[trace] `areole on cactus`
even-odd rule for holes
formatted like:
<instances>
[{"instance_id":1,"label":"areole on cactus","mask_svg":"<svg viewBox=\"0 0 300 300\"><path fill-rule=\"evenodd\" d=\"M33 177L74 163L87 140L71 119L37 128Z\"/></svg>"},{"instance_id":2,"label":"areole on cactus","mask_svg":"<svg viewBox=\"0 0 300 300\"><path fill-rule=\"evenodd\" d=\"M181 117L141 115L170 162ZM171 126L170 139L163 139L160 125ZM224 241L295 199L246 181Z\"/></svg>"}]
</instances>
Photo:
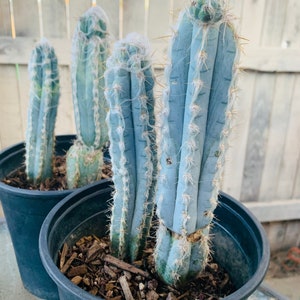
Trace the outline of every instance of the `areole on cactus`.
<instances>
[{"instance_id":1,"label":"areole on cactus","mask_svg":"<svg viewBox=\"0 0 300 300\"><path fill-rule=\"evenodd\" d=\"M104 76L106 61L109 49L109 34L107 28L108 21L105 12L98 6L94 6L87 10L84 15L80 18L74 33L72 45L72 62L71 66L72 76L72 82L73 102L77 132L77 139L68 152L67 157L67 179L69 188L79 187L95 181L101 178L103 159L102 148L108 141L107 126L105 120L108 107L104 95Z\"/></svg>"},{"instance_id":2,"label":"areole on cactus","mask_svg":"<svg viewBox=\"0 0 300 300\"><path fill-rule=\"evenodd\" d=\"M168 284L178 285L195 276L203 269L206 264L209 253L209 230L217 200L228 134L232 126L231 121L234 97L233 92L234 88L235 60L237 56L236 43L237 39L232 27L227 18L225 9L219 1L209 0L192 1L191 6L181 13L170 49L170 63L166 70L167 86L163 95L160 119L161 127L159 146L160 156L160 166L156 199L159 224L155 254L156 267L159 274Z\"/></svg>"},{"instance_id":3,"label":"areole on cactus","mask_svg":"<svg viewBox=\"0 0 300 300\"><path fill-rule=\"evenodd\" d=\"M110 142L110 152L113 169L113 178L115 189L114 200L112 211L110 230L111 245L113 253L120 258L129 258L132 262L139 257L143 250L149 233L154 206L154 196L156 181L156 167L157 163L154 124L154 103L153 90L154 82L147 44L140 35L130 34L127 38L116 43L112 55L107 62L107 70L105 75L106 83L106 97L110 107L107 119Z\"/></svg>"},{"instance_id":4,"label":"areole on cactus","mask_svg":"<svg viewBox=\"0 0 300 300\"><path fill-rule=\"evenodd\" d=\"M55 52L53 48L46 39L42 39L35 47L32 52L31 58L28 66L31 84L30 89L30 99L28 111L28 121L26 135L26 153L25 157L26 173L29 180L37 184L52 176L55 140L54 131L60 92L59 77L57 59Z\"/></svg>"}]
</instances>

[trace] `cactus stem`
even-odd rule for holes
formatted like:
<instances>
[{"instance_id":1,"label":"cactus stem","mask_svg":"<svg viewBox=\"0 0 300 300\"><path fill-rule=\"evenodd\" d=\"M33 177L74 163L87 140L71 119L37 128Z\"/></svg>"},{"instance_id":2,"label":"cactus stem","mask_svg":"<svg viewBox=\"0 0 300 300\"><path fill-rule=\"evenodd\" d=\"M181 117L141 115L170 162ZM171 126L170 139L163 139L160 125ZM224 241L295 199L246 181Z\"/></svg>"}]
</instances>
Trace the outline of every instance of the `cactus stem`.
<instances>
[{"instance_id":1,"label":"cactus stem","mask_svg":"<svg viewBox=\"0 0 300 300\"><path fill-rule=\"evenodd\" d=\"M107 17L104 11L98 6L94 6L87 10L80 19L75 30L72 42L72 91L77 133L77 138L76 145L70 149L67 155L67 176L69 188L74 188L82 186L100 179L101 177L101 169L103 162L103 158L101 154L101 149L108 141L107 125L105 121L108 108L104 95L104 75L106 60L108 53L109 34L107 28ZM80 164L88 161L88 167ZM76 176L73 175L76 171Z\"/></svg>"},{"instance_id":2,"label":"cactus stem","mask_svg":"<svg viewBox=\"0 0 300 300\"><path fill-rule=\"evenodd\" d=\"M156 270L167 283L177 285L198 274L205 265L209 251L209 225L213 217L213 212L216 206L223 166L225 159L224 153L228 146L227 138L232 127L232 114L235 89L233 77L236 66L234 62L236 58L236 36L228 22L223 5L217 0L195 0L189 9L180 14L179 21L173 37L169 54L171 61L165 72L167 83L167 87L163 93L160 125L161 131L159 143L161 156L160 163L160 179L158 184L157 201L157 213L161 222L158 230L157 249L155 253L155 261L162 266ZM198 236L202 237L195 241L188 237Z\"/></svg>"},{"instance_id":3,"label":"cactus stem","mask_svg":"<svg viewBox=\"0 0 300 300\"><path fill-rule=\"evenodd\" d=\"M42 39L35 47L32 52L31 58L28 66L31 83L30 90L30 101L28 111L28 125L26 135L26 153L25 160L27 178L35 183L39 183L52 176L53 161L55 140L54 131L60 93L58 67L57 58L55 52L46 39Z\"/></svg>"},{"instance_id":4,"label":"cactus stem","mask_svg":"<svg viewBox=\"0 0 300 300\"><path fill-rule=\"evenodd\" d=\"M154 105L153 88L154 82L146 46L139 37L132 35L116 44L112 55L107 62L107 70L105 77L107 85L106 96L110 108L107 120L109 127L109 133L111 144L110 150L113 166L115 189L119 191L118 197L114 196L114 205L112 209L112 217L110 229L110 234L112 241L112 248L115 255L121 258L128 258L132 261L139 257L144 247L149 231L154 205L153 199L156 182L155 174L156 170L156 157L154 123ZM127 243L127 247L123 247L123 243ZM121 208L126 206L126 210Z\"/></svg>"}]
</instances>

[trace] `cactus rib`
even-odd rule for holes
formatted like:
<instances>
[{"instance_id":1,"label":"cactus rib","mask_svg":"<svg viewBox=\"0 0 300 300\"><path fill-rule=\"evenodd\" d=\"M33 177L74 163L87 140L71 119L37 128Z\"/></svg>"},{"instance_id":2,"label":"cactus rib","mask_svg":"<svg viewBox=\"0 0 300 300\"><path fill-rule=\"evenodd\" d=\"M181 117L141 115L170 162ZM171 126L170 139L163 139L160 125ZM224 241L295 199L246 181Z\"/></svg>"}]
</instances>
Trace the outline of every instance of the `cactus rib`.
<instances>
[{"instance_id":1,"label":"cactus rib","mask_svg":"<svg viewBox=\"0 0 300 300\"><path fill-rule=\"evenodd\" d=\"M108 109L104 94L104 76L106 60L108 55L108 50L109 38L107 27L107 17L105 13L99 6L89 8L80 19L74 33L72 45L72 84L73 100L77 133L77 140L70 149L67 156L67 176L69 188L79 187L95 181L101 178L101 171L103 163L102 147L108 142L107 126L105 121L106 115Z\"/></svg>"},{"instance_id":2,"label":"cactus rib","mask_svg":"<svg viewBox=\"0 0 300 300\"><path fill-rule=\"evenodd\" d=\"M213 216L213 212L217 204L218 191L228 133L231 127L230 113L233 99L231 92L236 54L236 38L231 26L226 22L224 8L215 0L210 1L199 0L193 2L190 8L181 15L177 31L174 36L171 47L171 65L166 73L168 85L163 98L163 107L161 117L162 131L160 143L161 155L160 165L161 169L159 180L157 196L157 211L160 221L155 257L158 273L169 284L178 285L193 277L201 271L206 263L209 252L209 229ZM188 72L186 65L180 64L180 57L176 51L181 40L190 45L188 56ZM173 79L184 74L185 78L182 79L186 87L185 93L180 94L176 93L177 85L183 84ZM181 30L184 26L190 30Z\"/></svg>"},{"instance_id":3,"label":"cactus rib","mask_svg":"<svg viewBox=\"0 0 300 300\"><path fill-rule=\"evenodd\" d=\"M54 131L60 92L58 67L56 54L53 48L46 39L42 39L33 50L29 64L29 73L31 82L30 91L30 100L28 112L28 125L26 135L26 157L25 159L27 178L35 183L39 183L52 176L53 160L55 140Z\"/></svg>"},{"instance_id":4,"label":"cactus rib","mask_svg":"<svg viewBox=\"0 0 300 300\"><path fill-rule=\"evenodd\" d=\"M132 34L116 44L112 55L107 64L106 82L107 86L107 97L110 107L108 118L111 155L113 168L115 188L114 203L112 210L110 233L112 244L112 248L116 256L123 258L128 257L132 261L139 257L145 245L149 230L154 207L154 195L156 163L156 156L154 127L154 104L153 91L154 81L146 46L139 35Z\"/></svg>"}]
</instances>

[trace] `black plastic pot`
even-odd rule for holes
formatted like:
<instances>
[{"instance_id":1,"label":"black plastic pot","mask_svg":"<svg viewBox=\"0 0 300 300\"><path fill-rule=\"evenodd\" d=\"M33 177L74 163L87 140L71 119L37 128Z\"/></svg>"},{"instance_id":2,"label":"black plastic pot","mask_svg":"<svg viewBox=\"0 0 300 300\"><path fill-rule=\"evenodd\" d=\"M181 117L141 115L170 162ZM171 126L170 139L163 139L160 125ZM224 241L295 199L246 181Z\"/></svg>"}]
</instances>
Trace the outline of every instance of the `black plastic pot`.
<instances>
[{"instance_id":1,"label":"black plastic pot","mask_svg":"<svg viewBox=\"0 0 300 300\"><path fill-rule=\"evenodd\" d=\"M43 266L39 256L38 241L41 226L45 218L51 209L60 201L75 190L55 191L37 191L15 188L0 182L0 198L13 245L20 274L24 287L33 294L44 299L58 299L57 287L48 275ZM10 173L24 165L25 143L20 143L3 150L0 154L0 179L2 179ZM56 154L63 155L73 143L75 135L56 136Z\"/></svg>"},{"instance_id":2,"label":"black plastic pot","mask_svg":"<svg viewBox=\"0 0 300 300\"><path fill-rule=\"evenodd\" d=\"M53 208L46 218L41 228L39 244L41 259L49 275L57 284L61 300L95 300L101 298L93 296L75 285L63 275L56 266L58 252L65 242L72 245L83 236L93 234L103 237L107 232L107 221L108 201L111 196L112 189L108 183L97 183L78 192L73 193ZM254 292L264 278L269 262L269 246L262 226L244 206L229 196L221 193L220 198L220 204L215 212L212 242L214 257L229 273L238 290L223 299L232 300L245 299Z\"/></svg>"}]
</instances>

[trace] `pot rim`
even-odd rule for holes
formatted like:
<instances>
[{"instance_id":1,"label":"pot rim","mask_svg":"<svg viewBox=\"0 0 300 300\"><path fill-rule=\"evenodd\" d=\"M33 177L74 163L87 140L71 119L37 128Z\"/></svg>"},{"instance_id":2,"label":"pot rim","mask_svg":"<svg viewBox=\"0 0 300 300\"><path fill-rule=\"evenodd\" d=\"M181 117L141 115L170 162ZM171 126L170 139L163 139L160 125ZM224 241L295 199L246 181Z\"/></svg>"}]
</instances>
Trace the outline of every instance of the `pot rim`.
<instances>
[{"instance_id":1,"label":"pot rim","mask_svg":"<svg viewBox=\"0 0 300 300\"><path fill-rule=\"evenodd\" d=\"M256 237L257 239L260 238L262 248L260 262L256 270L252 275L247 281L247 282L234 292L222 299L231 300L245 299L248 297L256 290L262 282L267 272L269 266L270 254L270 246L264 229L262 225L258 220L254 214L243 204L237 200L233 197L222 191L221 190L219 194L223 200L224 199L226 201L221 202L221 206L226 206L237 215L236 211L242 212L242 214L238 214L240 218L245 217L250 221L252 222L251 228L257 228ZM230 201L230 207L228 204Z\"/></svg>"},{"instance_id":2,"label":"pot rim","mask_svg":"<svg viewBox=\"0 0 300 300\"><path fill-rule=\"evenodd\" d=\"M54 262L50 254L47 240L49 235L51 231L51 224L53 219L57 214L59 219L64 212L64 207L72 198L82 197L79 195L86 196L86 190L95 189L94 194L98 189L98 184L103 184L108 185L113 182L109 179L105 179L100 182L95 182L89 185L84 188L79 189L74 192L66 197L55 206L49 213L45 219L43 223L40 231L39 242L39 246L41 259L44 266L49 275L55 283L62 282L64 286L72 295L75 288L75 291L78 296L82 295L83 299L91 300L102 299L92 295L72 283L59 269ZM41 249L47 249L47 252L43 251L43 255L41 255ZM105 187L108 189L110 187Z\"/></svg>"},{"instance_id":3,"label":"pot rim","mask_svg":"<svg viewBox=\"0 0 300 300\"><path fill-rule=\"evenodd\" d=\"M264 277L268 269L270 253L269 243L264 230L260 222L256 218L250 210L234 198L227 194L221 191L220 196L222 200L220 203L220 207L224 206L224 207L228 208L236 214L240 215L239 212L243 212L243 215L239 217L241 218L245 215L249 221L250 220L257 230L256 229L255 237L261 239L262 249L258 266L255 272L247 281L247 282L234 292L222 299L231 300L244 299L248 297L258 288ZM82 295L83 299L91 300L102 299L92 295L75 285L63 274L61 272L54 262L50 254L47 241L49 234L51 231L51 221L55 216L60 217L64 210L64 206L73 198L77 198L86 195L86 189L77 191L71 194L64 199L50 211L43 224L40 233L39 245L40 253L42 248L47 249L47 252L43 251L41 256L43 264L49 275L56 283L61 282L64 286L64 288L73 294L75 292L78 296ZM91 184L87 189L89 190L97 188L98 183Z\"/></svg>"},{"instance_id":4,"label":"pot rim","mask_svg":"<svg viewBox=\"0 0 300 300\"><path fill-rule=\"evenodd\" d=\"M59 196L61 197L66 196L69 194L82 188L69 189L65 190L57 190L45 191L25 189L20 188L11 186L0 181L0 190L10 192L23 197L37 198L45 196L47 197L54 196ZM0 162L3 160L9 160L12 155L16 155L20 152L24 152L25 148L25 140L12 145L5 148L0 151ZM56 135L56 142L60 142L70 140L72 141L76 139L76 134L65 134L63 135Z\"/></svg>"}]
</instances>

